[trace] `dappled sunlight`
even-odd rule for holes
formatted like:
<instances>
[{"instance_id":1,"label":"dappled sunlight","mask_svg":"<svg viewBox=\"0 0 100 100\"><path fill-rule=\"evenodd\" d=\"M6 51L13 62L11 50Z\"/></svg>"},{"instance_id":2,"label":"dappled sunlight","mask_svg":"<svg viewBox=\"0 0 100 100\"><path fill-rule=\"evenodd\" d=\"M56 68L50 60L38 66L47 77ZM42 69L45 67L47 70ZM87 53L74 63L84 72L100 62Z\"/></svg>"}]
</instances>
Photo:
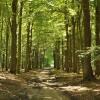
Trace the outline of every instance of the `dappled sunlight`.
<instances>
[{"instance_id":1,"label":"dappled sunlight","mask_svg":"<svg viewBox=\"0 0 100 100\"><path fill-rule=\"evenodd\" d=\"M1 91L5 93L5 92L11 94L11 91L6 90L2 89L0 89L0 91Z\"/></svg>"},{"instance_id":2,"label":"dappled sunlight","mask_svg":"<svg viewBox=\"0 0 100 100\"><path fill-rule=\"evenodd\" d=\"M100 35L99 37L100 31L100 0L0 0L0 100L100 100Z\"/></svg>"},{"instance_id":3,"label":"dappled sunlight","mask_svg":"<svg viewBox=\"0 0 100 100\"><path fill-rule=\"evenodd\" d=\"M92 91L96 92L100 92L100 89L95 89Z\"/></svg>"},{"instance_id":4,"label":"dappled sunlight","mask_svg":"<svg viewBox=\"0 0 100 100\"><path fill-rule=\"evenodd\" d=\"M0 79L5 80L10 80L15 81L19 81L17 78L17 76L9 73L3 72L5 73L0 73Z\"/></svg>"},{"instance_id":5,"label":"dappled sunlight","mask_svg":"<svg viewBox=\"0 0 100 100\"><path fill-rule=\"evenodd\" d=\"M0 79L7 79L3 76L0 76Z\"/></svg>"},{"instance_id":6,"label":"dappled sunlight","mask_svg":"<svg viewBox=\"0 0 100 100\"><path fill-rule=\"evenodd\" d=\"M1 72L3 73L0 73L0 79L4 79L3 80L7 79L5 73Z\"/></svg>"},{"instance_id":7,"label":"dappled sunlight","mask_svg":"<svg viewBox=\"0 0 100 100\"><path fill-rule=\"evenodd\" d=\"M61 92L54 89L46 88L38 89L40 88L33 88L33 93L32 91L33 97L32 95L32 100L71 100L69 96L65 95L64 96Z\"/></svg>"},{"instance_id":8,"label":"dappled sunlight","mask_svg":"<svg viewBox=\"0 0 100 100\"><path fill-rule=\"evenodd\" d=\"M24 92L25 90L22 89L23 92L21 92L20 91L21 88L17 91L16 92L17 88L20 87L20 86L21 82L23 85L24 79L28 82L24 82L27 84L27 89L28 87L30 91L29 93L29 97L32 98L34 99L32 100L54 100L70 100L69 98L73 96L77 96L92 95L89 93L93 93L94 96L100 94L100 84L98 83L93 82L89 83L80 83L80 74L77 78L77 74L71 73L65 75L63 72L62 75L57 76L54 74L48 74L51 72L48 70L38 70L36 71L29 71L31 72L21 74L16 76L8 73L4 73L0 74L0 83L1 81L0 87L3 87L0 90L1 91L6 94L14 96L16 93L17 92L18 92L19 95L27 95ZM24 84L23 87L24 85L26 89L26 87ZM19 82L17 81L20 80ZM63 94L64 92L64 96ZM22 84L21 86L22 87Z\"/></svg>"},{"instance_id":9,"label":"dappled sunlight","mask_svg":"<svg viewBox=\"0 0 100 100\"><path fill-rule=\"evenodd\" d=\"M68 86L66 87L59 87L62 89L67 91L76 92L82 92L91 90L91 88L80 86Z\"/></svg>"}]
</instances>

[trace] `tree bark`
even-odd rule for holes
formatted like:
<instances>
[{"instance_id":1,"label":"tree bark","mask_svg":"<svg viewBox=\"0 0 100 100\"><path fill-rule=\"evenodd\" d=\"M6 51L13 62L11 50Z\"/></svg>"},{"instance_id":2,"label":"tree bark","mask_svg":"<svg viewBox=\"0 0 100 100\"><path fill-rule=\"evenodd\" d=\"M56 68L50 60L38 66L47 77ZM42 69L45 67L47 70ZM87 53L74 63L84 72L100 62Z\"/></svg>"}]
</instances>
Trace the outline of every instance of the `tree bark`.
<instances>
[{"instance_id":1,"label":"tree bark","mask_svg":"<svg viewBox=\"0 0 100 100\"><path fill-rule=\"evenodd\" d=\"M69 37L68 30L68 26L69 20L68 22L67 18L65 13L65 25L66 35L65 40L66 38L66 44L65 55L65 59L64 68L68 73L69 71Z\"/></svg>"},{"instance_id":2,"label":"tree bark","mask_svg":"<svg viewBox=\"0 0 100 100\"><path fill-rule=\"evenodd\" d=\"M10 19L8 17L6 24L7 22L6 27L6 59L5 63L6 71L8 70L8 48L9 36L9 31Z\"/></svg>"},{"instance_id":3,"label":"tree bark","mask_svg":"<svg viewBox=\"0 0 100 100\"><path fill-rule=\"evenodd\" d=\"M16 66L17 62L16 53L16 47L17 49L16 45L17 37L16 33L17 29L16 19L17 15L17 4L18 0L13 0L12 3L12 18L11 31L11 37L12 35L11 44L11 62L10 73L15 74L16 74Z\"/></svg>"},{"instance_id":4,"label":"tree bark","mask_svg":"<svg viewBox=\"0 0 100 100\"><path fill-rule=\"evenodd\" d=\"M54 54L54 68L59 69L60 69L60 40L59 37L55 43Z\"/></svg>"},{"instance_id":5,"label":"tree bark","mask_svg":"<svg viewBox=\"0 0 100 100\"><path fill-rule=\"evenodd\" d=\"M1 23L0 36L0 49L1 47L0 54L0 60L2 65L2 57L3 53L2 55L3 42L3 38L2 40L3 36L3 26L4 28L3 16L1 16Z\"/></svg>"},{"instance_id":6,"label":"tree bark","mask_svg":"<svg viewBox=\"0 0 100 100\"><path fill-rule=\"evenodd\" d=\"M22 25L22 13L23 5L23 1L21 1L20 4L20 8L19 21L19 27L18 40L18 56L17 69L17 73L20 73L21 61L21 37Z\"/></svg>"},{"instance_id":7,"label":"tree bark","mask_svg":"<svg viewBox=\"0 0 100 100\"><path fill-rule=\"evenodd\" d=\"M84 48L87 52L87 48L91 47L91 35L90 22L90 17L89 4L89 0L82 0L83 12L84 17L83 15L84 21ZM85 57L84 61L83 72L83 80L86 81L90 81L94 79L93 70L92 71L91 60L91 54L87 54Z\"/></svg>"},{"instance_id":8,"label":"tree bark","mask_svg":"<svg viewBox=\"0 0 100 100\"><path fill-rule=\"evenodd\" d=\"M29 45L29 40L30 28L30 21L28 21L27 28L27 41L26 54L26 63L25 72L28 72L29 70L29 62L30 58Z\"/></svg>"},{"instance_id":9,"label":"tree bark","mask_svg":"<svg viewBox=\"0 0 100 100\"><path fill-rule=\"evenodd\" d=\"M96 0L96 46L100 46L100 0ZM95 74L98 76L100 76L100 60L98 58L95 63L96 67ZM95 56L98 56L100 53L100 51L98 49Z\"/></svg>"},{"instance_id":10,"label":"tree bark","mask_svg":"<svg viewBox=\"0 0 100 100\"><path fill-rule=\"evenodd\" d=\"M72 38L73 42L73 50L72 48L73 54L72 52L73 58L72 56L73 61L72 65L73 69L73 72L76 73L77 72L77 68L76 57L75 50L76 52L76 43L75 30L76 24L74 16L72 18L72 36L73 40Z\"/></svg>"}]
</instances>

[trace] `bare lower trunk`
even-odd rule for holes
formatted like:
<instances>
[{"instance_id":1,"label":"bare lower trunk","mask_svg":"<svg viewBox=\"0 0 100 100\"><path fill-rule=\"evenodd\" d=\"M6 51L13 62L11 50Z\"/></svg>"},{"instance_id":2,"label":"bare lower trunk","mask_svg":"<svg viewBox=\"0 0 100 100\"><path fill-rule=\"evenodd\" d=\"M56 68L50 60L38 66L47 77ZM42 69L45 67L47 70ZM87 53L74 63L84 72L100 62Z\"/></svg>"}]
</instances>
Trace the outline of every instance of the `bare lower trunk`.
<instances>
[{"instance_id":1,"label":"bare lower trunk","mask_svg":"<svg viewBox=\"0 0 100 100\"><path fill-rule=\"evenodd\" d=\"M16 66L17 62L16 53L16 45L17 37L16 33L17 29L16 19L17 13L17 0L13 0L12 3L12 19L11 32L12 39L11 42L11 66L10 71L12 74L16 74Z\"/></svg>"},{"instance_id":2,"label":"bare lower trunk","mask_svg":"<svg viewBox=\"0 0 100 100\"><path fill-rule=\"evenodd\" d=\"M9 17L7 21L6 32L6 58L5 62L6 72L8 69L8 48L9 36L9 23L10 25L9 20L10 22Z\"/></svg>"},{"instance_id":3,"label":"bare lower trunk","mask_svg":"<svg viewBox=\"0 0 100 100\"><path fill-rule=\"evenodd\" d=\"M96 46L100 46L100 0L96 0ZM97 59L95 63L96 67L95 74L98 76L100 76L100 59ZM100 51L98 49L95 56L98 56L100 53Z\"/></svg>"},{"instance_id":4,"label":"bare lower trunk","mask_svg":"<svg viewBox=\"0 0 100 100\"><path fill-rule=\"evenodd\" d=\"M84 17L83 15L84 21L84 48L86 51L88 47L91 47L91 35L90 22L90 17L89 4L89 0L82 0L83 10ZM85 56L83 70L83 80L88 81L95 79L94 78L93 72L91 64L91 54L89 54Z\"/></svg>"},{"instance_id":5,"label":"bare lower trunk","mask_svg":"<svg viewBox=\"0 0 100 100\"><path fill-rule=\"evenodd\" d=\"M22 24L22 12L23 6L23 2L20 2L20 9L19 22L19 27L18 40L18 56L17 69L17 73L20 73L21 61L21 36Z\"/></svg>"}]
</instances>

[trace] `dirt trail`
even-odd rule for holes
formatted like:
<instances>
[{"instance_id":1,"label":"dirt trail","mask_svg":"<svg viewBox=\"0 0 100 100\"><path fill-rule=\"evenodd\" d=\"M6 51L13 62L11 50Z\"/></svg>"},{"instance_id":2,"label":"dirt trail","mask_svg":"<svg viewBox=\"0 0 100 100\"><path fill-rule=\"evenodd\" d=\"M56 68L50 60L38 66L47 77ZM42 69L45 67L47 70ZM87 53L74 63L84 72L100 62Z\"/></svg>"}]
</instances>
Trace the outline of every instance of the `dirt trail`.
<instances>
[{"instance_id":1,"label":"dirt trail","mask_svg":"<svg viewBox=\"0 0 100 100\"><path fill-rule=\"evenodd\" d=\"M80 73L80 75L73 73L68 74L64 73L62 75L62 71L61 73L57 73L57 74L52 73L52 71L48 70L42 70L44 71L40 71L36 72L35 76L33 76L33 77L29 82L29 86L33 87L34 88L45 88L49 89L49 88L59 91L64 94L64 95L68 97L67 99L60 99L63 100L100 100L100 82L99 80L95 82L89 82L91 83L87 82L85 83L79 82L82 80L82 76ZM49 99L44 99L47 100ZM54 100L56 100L55 98ZM60 100L59 98L58 100Z\"/></svg>"},{"instance_id":2,"label":"dirt trail","mask_svg":"<svg viewBox=\"0 0 100 100\"><path fill-rule=\"evenodd\" d=\"M99 81L88 83L90 82L82 83L79 81L82 79L82 75L81 74L69 73L62 72L58 71L57 72L49 70L37 70L35 71L31 71L27 73L23 73L19 75L14 75L4 72L6 73L0 73L0 100L100 100L100 80L97 80Z\"/></svg>"}]
</instances>

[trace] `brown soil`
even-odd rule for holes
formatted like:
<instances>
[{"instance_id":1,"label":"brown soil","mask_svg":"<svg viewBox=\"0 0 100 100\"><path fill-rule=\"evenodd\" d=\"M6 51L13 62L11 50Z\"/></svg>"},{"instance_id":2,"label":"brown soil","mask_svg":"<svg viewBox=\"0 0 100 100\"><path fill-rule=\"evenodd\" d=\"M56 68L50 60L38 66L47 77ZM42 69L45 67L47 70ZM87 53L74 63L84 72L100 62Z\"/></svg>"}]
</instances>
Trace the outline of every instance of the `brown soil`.
<instances>
[{"instance_id":1,"label":"brown soil","mask_svg":"<svg viewBox=\"0 0 100 100\"><path fill-rule=\"evenodd\" d=\"M86 83L81 82L82 78L82 74L78 74L72 73L66 74L68 73L57 71L59 72L51 71L44 71L38 70L40 71L31 71L27 73L23 73L19 75L13 75L6 72L0 72L0 100L29 100L29 99L32 94L31 89L30 90L29 84L32 84L34 81L36 84L41 83L39 84L44 84L45 86L53 88L64 93L64 95L70 95L72 99L73 100L100 100L100 80L98 79L97 81L93 82L84 82Z\"/></svg>"}]
</instances>

